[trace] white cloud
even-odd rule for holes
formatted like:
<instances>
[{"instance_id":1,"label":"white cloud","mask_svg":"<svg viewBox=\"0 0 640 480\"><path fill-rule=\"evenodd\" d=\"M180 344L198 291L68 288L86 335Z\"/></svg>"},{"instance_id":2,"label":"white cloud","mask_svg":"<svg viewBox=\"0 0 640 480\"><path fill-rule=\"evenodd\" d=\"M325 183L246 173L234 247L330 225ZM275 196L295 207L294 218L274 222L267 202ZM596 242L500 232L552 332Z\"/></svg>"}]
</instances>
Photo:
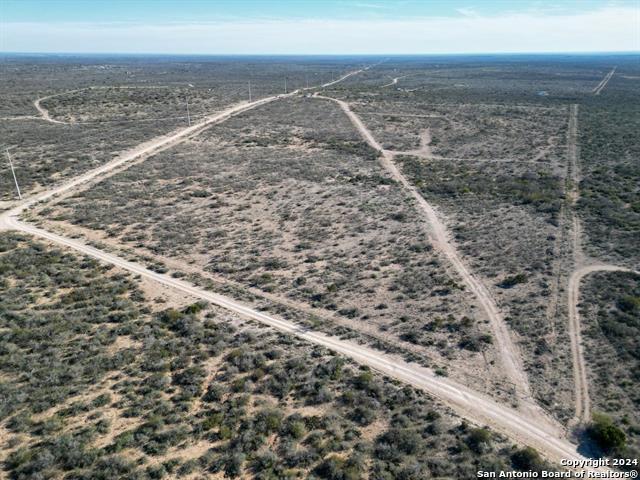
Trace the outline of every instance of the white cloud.
<instances>
[{"instance_id":1,"label":"white cloud","mask_svg":"<svg viewBox=\"0 0 640 480\"><path fill-rule=\"evenodd\" d=\"M352 20L251 20L180 24L81 24L6 23L1 27L0 50L7 51L54 52L190 53L215 54L320 54L325 53L346 54L369 53L392 54L513 52L640 51L640 9L614 6L584 13L557 15L514 13L497 16L435 17L386 20L382 19Z\"/></svg>"},{"instance_id":2,"label":"white cloud","mask_svg":"<svg viewBox=\"0 0 640 480\"><path fill-rule=\"evenodd\" d=\"M388 5L377 4L367 3L357 3L353 5L356 7L374 9L387 9L392 8Z\"/></svg>"},{"instance_id":3,"label":"white cloud","mask_svg":"<svg viewBox=\"0 0 640 480\"><path fill-rule=\"evenodd\" d=\"M479 16L477 12L472 8L457 8L456 11L457 12L461 15L467 17L475 17Z\"/></svg>"}]
</instances>

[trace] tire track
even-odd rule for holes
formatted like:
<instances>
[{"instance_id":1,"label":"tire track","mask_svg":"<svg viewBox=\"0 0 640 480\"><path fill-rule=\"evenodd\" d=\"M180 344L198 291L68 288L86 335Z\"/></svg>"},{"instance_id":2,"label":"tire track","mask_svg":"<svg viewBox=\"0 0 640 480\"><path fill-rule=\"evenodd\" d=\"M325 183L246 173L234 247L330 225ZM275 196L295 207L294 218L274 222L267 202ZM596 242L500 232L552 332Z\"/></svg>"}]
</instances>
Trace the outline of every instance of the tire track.
<instances>
[{"instance_id":1,"label":"tire track","mask_svg":"<svg viewBox=\"0 0 640 480\"><path fill-rule=\"evenodd\" d=\"M397 181L409 192L416 201L431 229L430 233L432 245L445 255L469 289L473 293L488 316L507 378L527 397L531 396L528 380L520 359L519 353L511 338L510 334L494 300L488 290L468 269L455 248L449 240L448 230L439 218L434 209L400 171L393 161L393 153L386 150L381 146L361 120L350 108L346 102L330 97L316 95L315 98L321 98L335 102L340 106L369 145L376 150L381 153L381 162L383 166L391 175Z\"/></svg>"},{"instance_id":2,"label":"tire track","mask_svg":"<svg viewBox=\"0 0 640 480\"><path fill-rule=\"evenodd\" d=\"M603 79L600 82L592 91L593 94L597 96L600 95L601 91L604 89L615 73L617 66L615 66L611 71L607 73Z\"/></svg>"},{"instance_id":3,"label":"tire track","mask_svg":"<svg viewBox=\"0 0 640 480\"><path fill-rule=\"evenodd\" d=\"M638 272L628 268L611 264L592 262L586 260L582 248L582 232L579 218L576 211L576 206L580 196L579 184L581 175L578 140L578 122L579 104L573 104L570 108L568 135L569 177L570 181L567 190L567 194L572 225L570 239L573 255L574 269L569 279L568 288L568 331L571 344L572 364L574 381L575 413L570 425L587 424L591 418L591 403L587 371L588 367L585 361L581 334L582 328L579 315L580 285L583 278L588 274L601 271L614 272ZM608 75L609 79L614 73L615 67ZM605 79L601 89L606 85Z\"/></svg>"}]
</instances>

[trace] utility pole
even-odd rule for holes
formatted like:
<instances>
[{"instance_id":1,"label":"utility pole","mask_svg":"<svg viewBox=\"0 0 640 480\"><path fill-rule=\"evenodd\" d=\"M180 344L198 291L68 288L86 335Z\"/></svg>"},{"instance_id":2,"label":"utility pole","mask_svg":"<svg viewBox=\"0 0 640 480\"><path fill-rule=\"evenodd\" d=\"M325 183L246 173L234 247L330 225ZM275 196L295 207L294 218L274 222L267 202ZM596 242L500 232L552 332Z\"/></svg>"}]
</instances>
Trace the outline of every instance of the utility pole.
<instances>
[{"instance_id":1,"label":"utility pole","mask_svg":"<svg viewBox=\"0 0 640 480\"><path fill-rule=\"evenodd\" d=\"M187 112L188 124L189 128L191 125L189 109L188 101L188 97L186 97L186 106Z\"/></svg>"},{"instance_id":2,"label":"utility pole","mask_svg":"<svg viewBox=\"0 0 640 480\"><path fill-rule=\"evenodd\" d=\"M12 173L16 187L19 199L22 200L22 198L19 186L17 180L12 162L11 155L10 155L8 147L7 146L6 151L6 152L8 160Z\"/></svg>"},{"instance_id":3,"label":"utility pole","mask_svg":"<svg viewBox=\"0 0 640 480\"><path fill-rule=\"evenodd\" d=\"M306 89L309 89L309 84L308 75L305 75L306 85Z\"/></svg>"},{"instance_id":4,"label":"utility pole","mask_svg":"<svg viewBox=\"0 0 640 480\"><path fill-rule=\"evenodd\" d=\"M287 94L287 78L285 75L284 82L285 90L285 94Z\"/></svg>"},{"instance_id":5,"label":"utility pole","mask_svg":"<svg viewBox=\"0 0 640 480\"><path fill-rule=\"evenodd\" d=\"M251 87L251 83L249 79L248 83L249 95L249 103L253 102L252 101Z\"/></svg>"}]
</instances>

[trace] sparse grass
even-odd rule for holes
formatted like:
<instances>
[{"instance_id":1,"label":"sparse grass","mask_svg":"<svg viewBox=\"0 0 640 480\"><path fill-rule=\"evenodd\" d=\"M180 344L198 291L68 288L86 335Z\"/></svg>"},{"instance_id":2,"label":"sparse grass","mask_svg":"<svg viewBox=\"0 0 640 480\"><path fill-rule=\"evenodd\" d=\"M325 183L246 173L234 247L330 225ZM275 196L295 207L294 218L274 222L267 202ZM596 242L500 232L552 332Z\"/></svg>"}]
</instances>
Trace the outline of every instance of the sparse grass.
<instances>
[{"instance_id":1,"label":"sparse grass","mask_svg":"<svg viewBox=\"0 0 640 480\"><path fill-rule=\"evenodd\" d=\"M482 377L493 367L480 360L483 351L492 362L491 339L486 325L466 299L463 288L429 244L424 224L415 221L416 211L407 195L378 164L377 155L362 142L340 109L331 103L303 98L278 102L234 118L211 129L185 145L156 156L97 185L90 190L61 202L55 212L47 217L101 231L129 245L193 265L203 265L206 272L314 310L357 331L372 332L390 342L415 348L440 362L453 366L465 364L464 370Z\"/></svg>"}]
</instances>

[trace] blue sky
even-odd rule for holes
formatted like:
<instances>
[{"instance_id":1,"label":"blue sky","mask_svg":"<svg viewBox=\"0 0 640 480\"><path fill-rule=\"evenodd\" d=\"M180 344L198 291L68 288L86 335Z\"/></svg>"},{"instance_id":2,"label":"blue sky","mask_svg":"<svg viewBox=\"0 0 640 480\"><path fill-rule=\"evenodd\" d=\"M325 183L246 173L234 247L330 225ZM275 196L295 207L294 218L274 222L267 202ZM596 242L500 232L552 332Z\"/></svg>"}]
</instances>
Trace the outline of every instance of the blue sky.
<instances>
[{"instance_id":1,"label":"blue sky","mask_svg":"<svg viewBox=\"0 0 640 480\"><path fill-rule=\"evenodd\" d=\"M0 51L43 52L202 53L218 54L287 53L293 54L352 53L467 53L500 52L640 51L640 0L438 0L170 0L0 0Z\"/></svg>"},{"instance_id":2,"label":"blue sky","mask_svg":"<svg viewBox=\"0 0 640 480\"><path fill-rule=\"evenodd\" d=\"M141 22L212 21L254 18L259 19L289 19L312 18L320 19L389 18L403 19L419 16L431 16L458 17L470 14L493 15L509 12L537 12L552 15L583 12L612 5L638 6L638 1L624 0L614 2L603 0L560 0L552 1L530 0L468 0L464 1L446 0L433 1L425 0L208 0L3 0L0 8L4 22Z\"/></svg>"}]
</instances>

